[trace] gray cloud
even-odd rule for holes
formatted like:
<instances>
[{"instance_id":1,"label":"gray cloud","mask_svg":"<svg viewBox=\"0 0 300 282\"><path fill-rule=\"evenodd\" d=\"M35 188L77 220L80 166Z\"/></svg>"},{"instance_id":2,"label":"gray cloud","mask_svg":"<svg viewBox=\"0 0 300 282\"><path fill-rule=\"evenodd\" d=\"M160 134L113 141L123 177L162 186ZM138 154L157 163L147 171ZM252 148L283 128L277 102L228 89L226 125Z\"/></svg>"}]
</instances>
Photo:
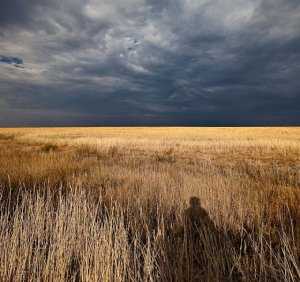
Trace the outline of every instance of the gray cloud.
<instances>
[{"instance_id":1,"label":"gray cloud","mask_svg":"<svg viewBox=\"0 0 300 282\"><path fill-rule=\"evenodd\" d=\"M18 66L19 65L23 65L23 60L21 58L13 57L4 56L0 55L0 63L12 65Z\"/></svg>"},{"instance_id":2,"label":"gray cloud","mask_svg":"<svg viewBox=\"0 0 300 282\"><path fill-rule=\"evenodd\" d=\"M300 2L293 0L230 0L226 1L186 0L164 1L148 0L104 1L88 0L43 1L31 0L26 2L14 0L4 4L0 13L0 61L22 58L26 63L26 69L11 68L8 62L0 65L0 121L7 117L16 124L26 117L28 123L38 121L46 124L56 112L61 112L65 114L55 116L55 122L64 124L75 123L157 123L180 124L273 123L300 124L300 83L298 77L300 70Z\"/></svg>"}]
</instances>

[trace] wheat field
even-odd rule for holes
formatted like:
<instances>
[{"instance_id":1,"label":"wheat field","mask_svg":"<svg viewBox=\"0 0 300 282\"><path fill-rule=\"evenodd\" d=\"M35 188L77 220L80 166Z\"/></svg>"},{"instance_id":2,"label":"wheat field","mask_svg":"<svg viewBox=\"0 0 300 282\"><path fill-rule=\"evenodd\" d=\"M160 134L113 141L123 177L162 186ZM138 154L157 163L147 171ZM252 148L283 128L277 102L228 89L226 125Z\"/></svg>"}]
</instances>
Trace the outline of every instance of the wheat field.
<instances>
[{"instance_id":1,"label":"wheat field","mask_svg":"<svg viewBox=\"0 0 300 282\"><path fill-rule=\"evenodd\" d=\"M44 128L0 129L0 281L300 281L300 127L266 128L140 128Z\"/></svg>"}]
</instances>

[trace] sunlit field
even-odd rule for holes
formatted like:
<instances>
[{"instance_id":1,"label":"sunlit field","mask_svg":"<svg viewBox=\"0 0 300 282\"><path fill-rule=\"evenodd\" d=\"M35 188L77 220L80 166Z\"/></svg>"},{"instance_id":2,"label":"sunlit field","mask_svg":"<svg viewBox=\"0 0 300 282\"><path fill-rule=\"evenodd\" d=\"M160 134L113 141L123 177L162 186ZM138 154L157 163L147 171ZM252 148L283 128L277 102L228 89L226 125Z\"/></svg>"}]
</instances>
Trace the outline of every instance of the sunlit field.
<instances>
[{"instance_id":1,"label":"sunlit field","mask_svg":"<svg viewBox=\"0 0 300 282\"><path fill-rule=\"evenodd\" d=\"M300 281L300 128L121 128L50 128L0 129L0 281Z\"/></svg>"}]
</instances>

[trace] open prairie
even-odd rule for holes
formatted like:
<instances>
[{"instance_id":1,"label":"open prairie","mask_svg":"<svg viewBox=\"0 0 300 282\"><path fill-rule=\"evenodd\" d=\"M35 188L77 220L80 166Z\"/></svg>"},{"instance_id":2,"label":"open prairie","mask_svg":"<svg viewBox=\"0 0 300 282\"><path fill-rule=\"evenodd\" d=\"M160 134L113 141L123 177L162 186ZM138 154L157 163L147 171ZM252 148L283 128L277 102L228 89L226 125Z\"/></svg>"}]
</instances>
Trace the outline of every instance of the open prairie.
<instances>
[{"instance_id":1,"label":"open prairie","mask_svg":"<svg viewBox=\"0 0 300 282\"><path fill-rule=\"evenodd\" d=\"M44 128L0 129L0 281L300 281L300 128L164 128L109 128Z\"/></svg>"}]
</instances>

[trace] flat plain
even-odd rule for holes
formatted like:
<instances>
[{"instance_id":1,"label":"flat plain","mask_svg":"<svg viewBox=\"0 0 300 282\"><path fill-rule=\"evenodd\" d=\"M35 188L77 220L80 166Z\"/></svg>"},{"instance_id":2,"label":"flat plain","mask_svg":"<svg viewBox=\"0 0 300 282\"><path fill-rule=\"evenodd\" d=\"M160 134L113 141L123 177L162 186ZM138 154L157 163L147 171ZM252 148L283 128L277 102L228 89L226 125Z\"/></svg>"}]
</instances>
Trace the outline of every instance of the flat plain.
<instances>
[{"instance_id":1,"label":"flat plain","mask_svg":"<svg viewBox=\"0 0 300 282\"><path fill-rule=\"evenodd\" d=\"M105 127L101 128L46 128L0 129L0 281L300 281L300 127L278 127L204 128L198 127L182 128L150 127L144 128Z\"/></svg>"}]
</instances>

